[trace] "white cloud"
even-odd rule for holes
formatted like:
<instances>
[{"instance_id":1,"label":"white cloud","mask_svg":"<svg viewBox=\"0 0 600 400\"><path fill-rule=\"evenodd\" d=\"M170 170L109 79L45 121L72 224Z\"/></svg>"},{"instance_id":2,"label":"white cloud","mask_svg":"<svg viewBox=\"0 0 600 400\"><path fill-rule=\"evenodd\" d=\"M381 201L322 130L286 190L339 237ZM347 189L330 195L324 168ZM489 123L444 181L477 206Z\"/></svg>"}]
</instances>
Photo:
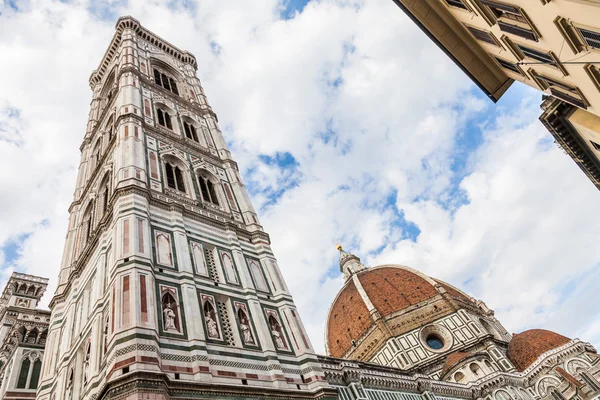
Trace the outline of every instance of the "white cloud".
<instances>
[{"instance_id":1,"label":"white cloud","mask_svg":"<svg viewBox=\"0 0 600 400\"><path fill-rule=\"evenodd\" d=\"M126 6L113 4L115 15L130 14L168 41L197 55L199 74L255 202L315 347L322 352L326 311L342 282L337 272L335 242L339 241L372 265L384 262L404 263L461 286L493 307L511 331L538 325L599 342L598 312L584 305L593 297L589 286L562 283L586 275L597 282L598 276L588 273L600 260L596 244L600 230L592 217L599 194L572 162L548 141L549 134L536 122L538 95L528 103L495 106L481 96L462 72L417 29L392 2L385 0L354 1L314 0L292 19L280 21L281 4L275 0L241 2L234 0L201 1L190 8L166 8L169 2L133 0ZM79 156L77 149L83 137L91 93L86 82L112 37L114 21L101 21L89 13L87 0L68 3L38 0L25 3L19 13L0 5L0 54L0 76L6 76L0 91L0 245L24 233L32 233L23 243L19 258L4 267L4 272L14 268L56 279ZM483 126L483 142L477 150L459 147L464 136L473 133L473 123ZM271 157L288 152L297 164L283 168L258 157L260 153ZM471 157L460 177L454 170L455 159L470 151ZM416 242L411 241L401 215L422 231ZM588 311L584 319L569 311L579 307ZM7 110L19 110L18 118ZM566 317L572 324L559 324Z\"/></svg>"}]
</instances>

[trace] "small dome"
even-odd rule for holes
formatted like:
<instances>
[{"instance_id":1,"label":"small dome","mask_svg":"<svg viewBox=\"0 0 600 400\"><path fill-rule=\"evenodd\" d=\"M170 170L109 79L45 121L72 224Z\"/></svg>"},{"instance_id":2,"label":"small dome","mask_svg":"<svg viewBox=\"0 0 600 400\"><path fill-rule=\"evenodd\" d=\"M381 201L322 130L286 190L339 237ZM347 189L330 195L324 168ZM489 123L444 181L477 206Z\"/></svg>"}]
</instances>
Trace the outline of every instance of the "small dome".
<instances>
[{"instance_id":1,"label":"small dome","mask_svg":"<svg viewBox=\"0 0 600 400\"><path fill-rule=\"evenodd\" d=\"M567 343L571 340L564 336L551 331L540 329L531 329L518 334L514 335L508 346L507 355L509 359L514 365L518 371L523 371L539 358L544 353Z\"/></svg>"},{"instance_id":2,"label":"small dome","mask_svg":"<svg viewBox=\"0 0 600 400\"><path fill-rule=\"evenodd\" d=\"M460 297L464 300L470 301L469 297L453 287L445 283L431 278L407 267L396 265L385 265L371 268L365 268L355 273L369 302L382 318L439 295L442 287L450 296ZM347 282L334 301L329 312L327 327L327 345L329 354L335 357L343 357L352 347L359 338L375 325L373 318L365 301L355 285L353 279L347 279Z\"/></svg>"},{"instance_id":3,"label":"small dome","mask_svg":"<svg viewBox=\"0 0 600 400\"><path fill-rule=\"evenodd\" d=\"M472 354L468 352L454 352L447 357L444 363L441 374L443 375L454 366L466 358L470 357Z\"/></svg>"}]
</instances>

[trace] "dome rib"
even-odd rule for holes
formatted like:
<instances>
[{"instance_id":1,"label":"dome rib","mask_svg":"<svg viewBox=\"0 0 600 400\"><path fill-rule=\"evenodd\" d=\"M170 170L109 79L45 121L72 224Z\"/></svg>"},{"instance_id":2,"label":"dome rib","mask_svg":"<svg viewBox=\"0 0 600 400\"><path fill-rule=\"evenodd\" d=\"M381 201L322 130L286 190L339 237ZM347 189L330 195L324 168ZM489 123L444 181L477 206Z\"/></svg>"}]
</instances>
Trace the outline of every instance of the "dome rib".
<instances>
[{"instance_id":1,"label":"dome rib","mask_svg":"<svg viewBox=\"0 0 600 400\"><path fill-rule=\"evenodd\" d=\"M375 316L386 317L417 304L441 295L438 288L443 287L455 297L461 297L468 299L466 295L449 285L443 283L404 266L389 264L357 271L352 279L348 279L345 285L335 299L329 311L326 333L327 352L334 357L344 357L368 330L378 325L374 321ZM361 292L357 289L357 285L362 287ZM369 312L372 303L373 309Z\"/></svg>"}]
</instances>

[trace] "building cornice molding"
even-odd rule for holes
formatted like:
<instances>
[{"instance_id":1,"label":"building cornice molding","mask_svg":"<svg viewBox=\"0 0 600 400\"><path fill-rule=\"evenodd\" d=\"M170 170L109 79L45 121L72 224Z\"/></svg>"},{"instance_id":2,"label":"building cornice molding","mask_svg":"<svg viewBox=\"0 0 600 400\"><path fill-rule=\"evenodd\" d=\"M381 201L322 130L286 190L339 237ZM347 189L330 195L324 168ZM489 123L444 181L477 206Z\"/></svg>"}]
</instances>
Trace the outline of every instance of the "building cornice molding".
<instances>
[{"instance_id":1,"label":"building cornice molding","mask_svg":"<svg viewBox=\"0 0 600 400\"><path fill-rule=\"evenodd\" d=\"M116 31L97 69L92 72L89 79L90 87L93 87L102 80L103 76L109 69L110 64L115 56L122 39L122 34L125 29L131 29L142 39L159 48L166 53L175 58L182 63L191 65L196 72L198 66L195 56L186 50L181 50L165 40L143 27L138 20L130 16L124 16L119 18L115 26Z\"/></svg>"}]
</instances>

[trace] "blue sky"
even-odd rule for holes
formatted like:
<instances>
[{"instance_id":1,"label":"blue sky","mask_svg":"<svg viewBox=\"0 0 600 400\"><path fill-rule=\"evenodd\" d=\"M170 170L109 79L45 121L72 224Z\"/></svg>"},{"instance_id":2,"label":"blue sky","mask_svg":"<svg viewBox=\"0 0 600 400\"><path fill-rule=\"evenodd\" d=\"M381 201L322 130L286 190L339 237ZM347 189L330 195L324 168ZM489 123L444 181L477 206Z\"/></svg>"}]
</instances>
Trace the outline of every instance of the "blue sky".
<instances>
[{"instance_id":1,"label":"blue sky","mask_svg":"<svg viewBox=\"0 0 600 400\"><path fill-rule=\"evenodd\" d=\"M598 279L600 224L594 218L600 195L572 161L557 148L538 120L541 94L518 83L495 105L389 0L252 1L223 0L189 1L81 1L31 0L0 5L0 54L11 55L0 60L1 76L12 76L0 89L0 162L10 167L0 168L0 270L5 279L12 269L50 277L55 286L79 158L79 145L84 134L91 93L86 80L101 58L113 34L116 16L131 15L164 39L197 55L199 76L244 179L316 349L323 352L323 333L328 306L342 285L334 243L340 242L370 266L386 263L405 264L463 288L492 307L509 331L517 332L537 325L600 344L599 311L572 312L594 303L593 285Z\"/></svg>"}]
</instances>

